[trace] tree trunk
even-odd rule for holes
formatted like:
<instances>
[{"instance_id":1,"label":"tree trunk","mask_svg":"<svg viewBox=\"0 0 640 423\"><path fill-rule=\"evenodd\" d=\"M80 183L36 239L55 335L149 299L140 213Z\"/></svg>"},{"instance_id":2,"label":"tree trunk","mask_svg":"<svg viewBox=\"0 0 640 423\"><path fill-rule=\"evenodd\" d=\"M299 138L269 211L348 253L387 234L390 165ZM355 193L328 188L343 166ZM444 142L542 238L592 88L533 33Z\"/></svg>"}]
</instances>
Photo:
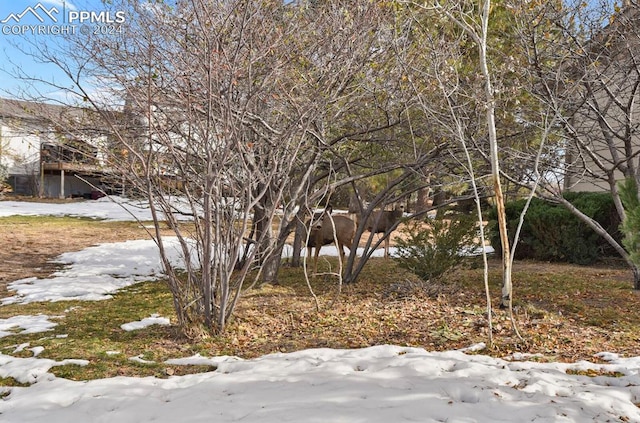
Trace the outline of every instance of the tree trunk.
<instances>
[{"instance_id":1,"label":"tree trunk","mask_svg":"<svg viewBox=\"0 0 640 423\"><path fill-rule=\"evenodd\" d=\"M278 274L282 261L282 257L283 245L279 243L278 244L272 253L267 257L263 266L263 272L262 281L263 283L278 284Z\"/></svg>"},{"instance_id":2,"label":"tree trunk","mask_svg":"<svg viewBox=\"0 0 640 423\"><path fill-rule=\"evenodd\" d=\"M503 278L503 283L500 307L503 308L509 308L512 300L512 270L510 252L510 247L507 230L506 213L505 211L504 200L498 175L494 175L494 186L500 236L502 252Z\"/></svg>"},{"instance_id":3,"label":"tree trunk","mask_svg":"<svg viewBox=\"0 0 640 423\"><path fill-rule=\"evenodd\" d=\"M254 206L254 218L255 236L254 240L256 241L255 248L259 248L256 254L256 259L259 264L263 264L267 257L267 253L271 240L271 229L268 224L269 219L267 218L267 214L264 205L262 204Z\"/></svg>"},{"instance_id":4,"label":"tree trunk","mask_svg":"<svg viewBox=\"0 0 640 423\"><path fill-rule=\"evenodd\" d=\"M491 171L494 187L502 252L503 268L503 282L501 302L500 306L511 310L512 300L512 279L510 251L510 244L508 238L506 216L503 193L500 178L500 159L498 153L498 142L496 130L495 113L495 99L488 62L487 45L488 26L491 7L490 0L485 0L483 6L481 23L482 29L478 42L480 67L484 80L484 87L486 102L486 111L487 127L490 150Z\"/></svg>"},{"instance_id":5,"label":"tree trunk","mask_svg":"<svg viewBox=\"0 0 640 423\"><path fill-rule=\"evenodd\" d=\"M304 222L300 219L301 215L299 213L297 220L295 232L294 237L293 249L291 263L292 267L301 267L301 252L304 247L303 242L306 237L305 234Z\"/></svg>"},{"instance_id":6,"label":"tree trunk","mask_svg":"<svg viewBox=\"0 0 640 423\"><path fill-rule=\"evenodd\" d=\"M634 290L640 290L640 270L637 265L633 265L632 267L634 286Z\"/></svg>"}]
</instances>

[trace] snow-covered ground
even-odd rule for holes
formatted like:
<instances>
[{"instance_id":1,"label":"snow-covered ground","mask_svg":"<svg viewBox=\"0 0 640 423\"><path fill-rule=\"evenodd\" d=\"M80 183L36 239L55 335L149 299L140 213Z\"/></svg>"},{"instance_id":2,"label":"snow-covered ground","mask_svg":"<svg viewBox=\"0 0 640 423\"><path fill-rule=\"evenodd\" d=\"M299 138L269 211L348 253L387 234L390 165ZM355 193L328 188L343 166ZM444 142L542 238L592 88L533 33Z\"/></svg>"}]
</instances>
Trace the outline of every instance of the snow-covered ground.
<instances>
[{"instance_id":1,"label":"snow-covered ground","mask_svg":"<svg viewBox=\"0 0 640 423\"><path fill-rule=\"evenodd\" d=\"M117 221L129 221L135 218L141 221L148 221L152 220L151 213L148 204L137 201L132 201L125 198L114 196L109 197L104 197L94 201L88 201L80 200L61 203L45 203L14 201L0 201L0 217L6 217L14 215L21 215L36 216L40 215L63 216L84 217Z\"/></svg>"},{"instance_id":2,"label":"snow-covered ground","mask_svg":"<svg viewBox=\"0 0 640 423\"><path fill-rule=\"evenodd\" d=\"M518 355L498 359L459 351L435 352L397 346L379 346L356 350L315 349L244 360L234 357L196 357L170 359L166 365L210 364L218 367L216 371L188 376L174 376L166 379L121 377L83 382L76 382L54 377L49 371L52 366L88 364L74 357L58 362L37 357L44 349L39 345L15 344L0 350L0 377L10 377L31 385L27 387L0 387L0 422L192 422L400 422L640 422L640 358L604 353L599 356L609 364L585 362L568 364L527 361L530 357ZM69 266L47 279L16 281L10 287L16 293L2 303L77 299L108 299L110 293L124 286L156 276L160 270L157 254L150 241L130 241L122 243L104 244L58 257ZM15 214L68 214L128 220L131 216L103 200L59 205L0 201L0 217ZM0 337L5 345L17 331L44 332L55 330L56 322L65 316L23 315L0 320ZM165 317L154 315L140 321L123 325L121 330L144 330L149 324L168 324ZM568 371L592 369L603 374L594 378ZM32 358L16 358L11 355L24 350L32 351ZM605 376L617 372L621 377Z\"/></svg>"}]
</instances>

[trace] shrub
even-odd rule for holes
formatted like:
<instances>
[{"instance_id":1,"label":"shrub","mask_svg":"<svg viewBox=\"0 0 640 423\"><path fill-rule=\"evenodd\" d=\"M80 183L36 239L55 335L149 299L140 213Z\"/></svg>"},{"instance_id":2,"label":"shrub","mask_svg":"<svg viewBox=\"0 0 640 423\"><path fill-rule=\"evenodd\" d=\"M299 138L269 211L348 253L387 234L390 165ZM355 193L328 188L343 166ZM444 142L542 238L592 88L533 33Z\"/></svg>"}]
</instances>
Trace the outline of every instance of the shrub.
<instances>
[{"instance_id":1,"label":"shrub","mask_svg":"<svg viewBox=\"0 0 640 423\"><path fill-rule=\"evenodd\" d=\"M7 181L8 175L9 177L7 166L0 163L0 198L3 194L8 193L12 191L11 187Z\"/></svg>"},{"instance_id":2,"label":"shrub","mask_svg":"<svg viewBox=\"0 0 640 423\"><path fill-rule=\"evenodd\" d=\"M619 194L626 213L625 219L619 227L624 235L623 244L629 255L630 259L636 266L640 264L640 199L638 196L638 186L635 178L628 178L618 184Z\"/></svg>"},{"instance_id":3,"label":"shrub","mask_svg":"<svg viewBox=\"0 0 640 423\"><path fill-rule=\"evenodd\" d=\"M398 260L399 266L412 272L424 281L437 280L463 262L466 257L463 253L465 249L471 248L475 249L478 245L475 240L477 236L476 220L466 216L457 216L451 218L409 222L402 231L406 236L396 241L399 256Z\"/></svg>"},{"instance_id":4,"label":"shrub","mask_svg":"<svg viewBox=\"0 0 640 423\"><path fill-rule=\"evenodd\" d=\"M534 198L531 203L524 221L515 255L515 259L533 259L537 260L566 262L584 265L593 263L601 257L616 256L615 252L608 243L562 205L553 204ZM611 195L606 193L572 193L565 193L565 198L580 210L594 219L616 238L620 240L619 219ZM519 200L505 204L509 236L512 244L520 217L526 201ZM494 209L488 214L491 242L496 251L500 251L500 241L497 225L496 210Z\"/></svg>"}]
</instances>

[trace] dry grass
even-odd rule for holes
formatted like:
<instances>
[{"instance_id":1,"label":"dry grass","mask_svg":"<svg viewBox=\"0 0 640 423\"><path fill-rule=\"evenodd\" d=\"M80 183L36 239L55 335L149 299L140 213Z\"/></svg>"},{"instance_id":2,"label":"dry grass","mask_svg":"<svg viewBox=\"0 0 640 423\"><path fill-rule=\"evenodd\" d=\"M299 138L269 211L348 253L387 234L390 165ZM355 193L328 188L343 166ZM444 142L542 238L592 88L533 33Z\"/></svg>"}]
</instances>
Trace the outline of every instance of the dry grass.
<instances>
[{"instance_id":1,"label":"dry grass","mask_svg":"<svg viewBox=\"0 0 640 423\"><path fill-rule=\"evenodd\" d=\"M372 259L356 284L344 286L339 294L336 278L328 276L314 278L313 288L322 306L317 310L300 268L283 267L278 285L265 285L246 292L226 333L221 336L206 336L196 340L184 338L175 327L152 327L141 331L123 332L120 324L158 313L171 318L173 314L170 295L162 283L145 283L123 290L110 301L43 303L0 307L0 318L23 314L45 314L62 317L54 331L43 334L19 335L0 338L0 353L9 354L22 342L45 346L42 358L85 358L91 362L87 367L64 366L54 369L58 375L80 379L125 375L165 375L204 370L200 368L167 367L163 360L200 353L208 356L224 354L252 357L274 352L285 352L317 347L354 348L380 344L412 345L432 350L456 349L487 340L486 308L481 269L473 266L457 270L441 284L425 284L396 267L392 260ZM506 312L494 308L494 348L483 352L501 357L516 352L539 354L538 360L573 361L583 359L594 360L594 353L610 351L636 356L640 330L640 296L632 288L630 271L618 266L582 267L558 264L523 262L515 265L514 282L517 323L525 341L515 339ZM0 280L5 282L28 276L47 276L55 267L46 261L63 252L78 250L97 243L146 237L145 232L134 223L98 222L84 219L15 217L0 219L0 244L6 246L0 253ZM490 276L493 300L497 302L500 292L500 264L493 261ZM139 355L156 363L147 365L133 363L127 358ZM320 262L320 270L326 271L337 263L331 259ZM106 351L120 351L112 356Z\"/></svg>"}]
</instances>

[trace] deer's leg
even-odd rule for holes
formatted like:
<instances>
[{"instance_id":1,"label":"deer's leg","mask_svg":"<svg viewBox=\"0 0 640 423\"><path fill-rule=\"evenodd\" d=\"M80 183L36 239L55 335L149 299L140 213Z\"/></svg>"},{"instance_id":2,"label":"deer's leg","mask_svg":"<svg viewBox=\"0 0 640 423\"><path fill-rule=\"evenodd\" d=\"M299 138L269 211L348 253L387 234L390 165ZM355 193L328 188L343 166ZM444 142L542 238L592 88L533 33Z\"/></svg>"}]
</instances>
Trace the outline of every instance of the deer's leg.
<instances>
[{"instance_id":1,"label":"deer's leg","mask_svg":"<svg viewBox=\"0 0 640 423\"><path fill-rule=\"evenodd\" d=\"M390 234L385 240L385 250L384 257L386 260L389 256L390 240Z\"/></svg>"},{"instance_id":2,"label":"deer's leg","mask_svg":"<svg viewBox=\"0 0 640 423\"><path fill-rule=\"evenodd\" d=\"M339 252L339 256L342 264L344 267L345 257L344 244L340 243L338 243Z\"/></svg>"},{"instance_id":3,"label":"deer's leg","mask_svg":"<svg viewBox=\"0 0 640 423\"><path fill-rule=\"evenodd\" d=\"M319 254L321 247L319 244L315 247L314 266L314 274L317 274L317 266Z\"/></svg>"}]
</instances>

